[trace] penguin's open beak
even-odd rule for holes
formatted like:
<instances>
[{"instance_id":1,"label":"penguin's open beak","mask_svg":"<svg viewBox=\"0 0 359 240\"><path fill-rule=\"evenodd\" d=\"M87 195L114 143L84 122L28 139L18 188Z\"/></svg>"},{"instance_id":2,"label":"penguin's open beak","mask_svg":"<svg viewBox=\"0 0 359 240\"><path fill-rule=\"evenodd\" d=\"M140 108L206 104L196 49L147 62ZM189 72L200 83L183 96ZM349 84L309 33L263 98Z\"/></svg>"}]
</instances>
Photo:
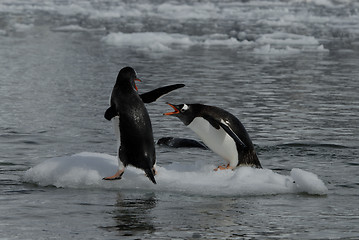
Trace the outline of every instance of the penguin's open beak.
<instances>
[{"instance_id":1,"label":"penguin's open beak","mask_svg":"<svg viewBox=\"0 0 359 240\"><path fill-rule=\"evenodd\" d=\"M140 79L136 78L133 80L137 81L142 82ZM135 83L135 88L137 92L138 90L137 85Z\"/></svg>"},{"instance_id":2,"label":"penguin's open beak","mask_svg":"<svg viewBox=\"0 0 359 240\"><path fill-rule=\"evenodd\" d=\"M179 114L180 112L178 108L174 105L171 104L167 102L168 105L172 107L175 111L173 112L164 113L163 115L170 115Z\"/></svg>"}]
</instances>

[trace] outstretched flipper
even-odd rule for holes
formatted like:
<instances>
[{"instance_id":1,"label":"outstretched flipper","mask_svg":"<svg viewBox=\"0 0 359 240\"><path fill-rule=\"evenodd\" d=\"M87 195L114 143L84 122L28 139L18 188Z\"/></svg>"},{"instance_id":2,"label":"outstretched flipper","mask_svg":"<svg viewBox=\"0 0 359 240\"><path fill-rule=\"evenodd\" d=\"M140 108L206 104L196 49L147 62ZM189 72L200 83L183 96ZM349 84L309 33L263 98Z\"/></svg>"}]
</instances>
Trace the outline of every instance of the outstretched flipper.
<instances>
[{"instance_id":1,"label":"outstretched flipper","mask_svg":"<svg viewBox=\"0 0 359 240\"><path fill-rule=\"evenodd\" d=\"M149 92L145 93L139 95L144 103L150 103L156 101L156 100L172 91L185 86L184 84L176 84L172 85L166 86L159 88L155 89ZM106 119L109 121L113 118L118 115L117 110L116 112L116 107L115 105L111 105L106 111L104 115L105 119Z\"/></svg>"},{"instance_id":2,"label":"outstretched flipper","mask_svg":"<svg viewBox=\"0 0 359 240\"><path fill-rule=\"evenodd\" d=\"M173 84L175 85L171 85L158 88L146 93L140 94L140 96L141 98L144 103L150 103L156 101L156 100L172 91L185 86L184 84Z\"/></svg>"}]
</instances>

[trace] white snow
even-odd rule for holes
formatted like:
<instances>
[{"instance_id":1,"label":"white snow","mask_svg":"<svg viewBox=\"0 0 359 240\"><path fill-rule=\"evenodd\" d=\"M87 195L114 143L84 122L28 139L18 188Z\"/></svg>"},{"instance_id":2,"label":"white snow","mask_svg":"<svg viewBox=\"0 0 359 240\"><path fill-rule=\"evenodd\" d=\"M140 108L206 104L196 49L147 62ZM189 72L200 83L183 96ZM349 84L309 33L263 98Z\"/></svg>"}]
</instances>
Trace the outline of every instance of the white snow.
<instances>
[{"instance_id":1,"label":"white snow","mask_svg":"<svg viewBox=\"0 0 359 240\"><path fill-rule=\"evenodd\" d=\"M117 161L116 157L105 154L84 152L74 155L49 159L30 169L24 175L23 180L43 186L52 186L64 188L85 188L126 189L148 190L162 192L175 192L188 194L211 195L234 195L238 196L255 195L264 195L298 193L304 193L318 195L323 195L327 194L328 190L324 183L313 173L296 168L292 169L289 175L282 175L268 169L256 169L248 167L241 167L233 171L229 170L217 171L213 171L215 166L203 164L199 162L192 164L173 163L166 166L157 166L158 173L156 177L157 185L154 184L147 178L142 170L131 167L127 168L121 180L111 181L106 181L102 180L103 177L113 175L117 169Z\"/></svg>"}]
</instances>

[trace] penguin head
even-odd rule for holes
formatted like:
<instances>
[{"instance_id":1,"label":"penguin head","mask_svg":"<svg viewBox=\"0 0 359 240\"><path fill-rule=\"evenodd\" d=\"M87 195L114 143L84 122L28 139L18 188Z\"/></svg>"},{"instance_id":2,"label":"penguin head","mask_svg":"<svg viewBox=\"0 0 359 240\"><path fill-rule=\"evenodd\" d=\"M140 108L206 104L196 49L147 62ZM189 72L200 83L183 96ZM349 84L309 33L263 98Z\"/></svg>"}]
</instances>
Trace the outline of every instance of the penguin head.
<instances>
[{"instance_id":1,"label":"penguin head","mask_svg":"<svg viewBox=\"0 0 359 240\"><path fill-rule=\"evenodd\" d=\"M138 90L137 85L136 87L135 81L140 81L142 80L138 79L136 71L131 67L124 67L119 71L116 82L116 86L118 86L122 88L125 86L130 86L135 89Z\"/></svg>"},{"instance_id":2,"label":"penguin head","mask_svg":"<svg viewBox=\"0 0 359 240\"><path fill-rule=\"evenodd\" d=\"M166 103L174 109L174 112L163 113L165 114L163 115L168 115L178 117L185 125L189 125L195 117L196 115L194 111L194 104L182 104L176 105L168 103Z\"/></svg>"}]
</instances>

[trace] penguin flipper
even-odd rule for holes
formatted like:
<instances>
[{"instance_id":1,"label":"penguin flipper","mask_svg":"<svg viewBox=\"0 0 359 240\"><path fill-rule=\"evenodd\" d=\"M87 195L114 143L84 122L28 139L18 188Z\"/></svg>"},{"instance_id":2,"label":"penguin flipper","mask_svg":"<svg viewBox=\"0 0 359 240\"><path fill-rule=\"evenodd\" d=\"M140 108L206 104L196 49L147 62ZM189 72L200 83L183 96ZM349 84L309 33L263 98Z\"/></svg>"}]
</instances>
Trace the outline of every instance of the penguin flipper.
<instances>
[{"instance_id":1,"label":"penguin flipper","mask_svg":"<svg viewBox=\"0 0 359 240\"><path fill-rule=\"evenodd\" d=\"M236 144L239 149L243 149L247 147L246 146L238 136L233 132L231 128L224 123L220 121L217 120L211 116L208 115L204 115L206 116L203 116L214 128L219 129L221 126L223 130L232 137Z\"/></svg>"},{"instance_id":2,"label":"penguin flipper","mask_svg":"<svg viewBox=\"0 0 359 240\"><path fill-rule=\"evenodd\" d=\"M233 138L236 143L237 147L239 147L243 149L247 147L246 146L238 136L225 124L221 122L219 122L219 124L224 130L225 131Z\"/></svg>"},{"instance_id":3,"label":"penguin flipper","mask_svg":"<svg viewBox=\"0 0 359 240\"><path fill-rule=\"evenodd\" d=\"M211 116L207 115L203 116L203 118L207 120L215 129L219 130L220 128L220 124L219 124L220 122L215 119Z\"/></svg>"},{"instance_id":4,"label":"penguin flipper","mask_svg":"<svg viewBox=\"0 0 359 240\"><path fill-rule=\"evenodd\" d=\"M109 107L106 111L104 115L104 118L108 120L109 121L114 117L117 115L116 109L115 105L113 105Z\"/></svg>"},{"instance_id":5,"label":"penguin flipper","mask_svg":"<svg viewBox=\"0 0 359 240\"><path fill-rule=\"evenodd\" d=\"M156 100L172 91L185 86L184 84L173 84L175 85L171 85L158 88L146 93L141 94L139 95L144 103L150 103L156 101Z\"/></svg>"}]
</instances>

